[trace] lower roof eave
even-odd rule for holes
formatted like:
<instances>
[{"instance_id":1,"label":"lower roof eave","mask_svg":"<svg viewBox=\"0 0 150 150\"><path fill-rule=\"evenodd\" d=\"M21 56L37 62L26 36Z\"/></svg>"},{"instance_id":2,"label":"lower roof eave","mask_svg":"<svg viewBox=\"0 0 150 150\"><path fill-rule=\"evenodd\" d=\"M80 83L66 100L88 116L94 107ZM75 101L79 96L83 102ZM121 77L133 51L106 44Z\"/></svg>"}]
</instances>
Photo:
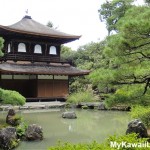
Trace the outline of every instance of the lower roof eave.
<instances>
[{"instance_id":1,"label":"lower roof eave","mask_svg":"<svg viewBox=\"0 0 150 150\"><path fill-rule=\"evenodd\" d=\"M48 74L50 73L43 73L39 72L41 73L26 72L22 72L8 71L4 70L6 71L2 70L4 71L0 71L1 74L5 74L18 75L18 74L21 75L57 75L64 76L68 76L72 77L79 76L89 75L90 72L78 73L64 73L60 74L54 73L56 74L52 73Z\"/></svg>"},{"instance_id":2,"label":"lower roof eave","mask_svg":"<svg viewBox=\"0 0 150 150\"><path fill-rule=\"evenodd\" d=\"M17 63L13 63L5 62L0 64L0 72L3 74L23 74L40 75L57 75L74 76L80 76L87 75L91 72L88 70L81 70L69 65L70 64L65 65L59 64L33 64L23 63L25 64Z\"/></svg>"}]
</instances>

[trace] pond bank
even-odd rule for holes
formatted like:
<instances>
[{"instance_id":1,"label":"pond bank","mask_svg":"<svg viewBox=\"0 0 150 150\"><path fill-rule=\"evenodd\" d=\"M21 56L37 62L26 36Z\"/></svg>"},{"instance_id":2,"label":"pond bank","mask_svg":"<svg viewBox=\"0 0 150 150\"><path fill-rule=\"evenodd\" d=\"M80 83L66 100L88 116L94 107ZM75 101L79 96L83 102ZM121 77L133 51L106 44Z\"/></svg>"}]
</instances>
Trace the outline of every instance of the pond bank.
<instances>
[{"instance_id":1,"label":"pond bank","mask_svg":"<svg viewBox=\"0 0 150 150\"><path fill-rule=\"evenodd\" d=\"M52 102L26 102L26 104L22 106L13 106L14 109L17 110L21 110L36 109L43 109L56 108L60 108L65 106L66 104L66 102L63 102L56 101ZM0 108L1 111L5 111L10 109L11 107L12 109L12 106L10 105L1 105Z\"/></svg>"},{"instance_id":2,"label":"pond bank","mask_svg":"<svg viewBox=\"0 0 150 150\"><path fill-rule=\"evenodd\" d=\"M54 101L52 102L26 102L26 104L22 106L13 106L13 109L18 110L26 110L39 109L43 109L60 108L75 108L90 109L107 110L112 110L125 111L129 111L130 109L130 107L121 105L113 107L109 109L106 109L106 108L103 102L83 102L79 104L70 104L66 102ZM0 111L6 111L10 109L11 107L12 109L12 105L1 105L0 107Z\"/></svg>"}]
</instances>

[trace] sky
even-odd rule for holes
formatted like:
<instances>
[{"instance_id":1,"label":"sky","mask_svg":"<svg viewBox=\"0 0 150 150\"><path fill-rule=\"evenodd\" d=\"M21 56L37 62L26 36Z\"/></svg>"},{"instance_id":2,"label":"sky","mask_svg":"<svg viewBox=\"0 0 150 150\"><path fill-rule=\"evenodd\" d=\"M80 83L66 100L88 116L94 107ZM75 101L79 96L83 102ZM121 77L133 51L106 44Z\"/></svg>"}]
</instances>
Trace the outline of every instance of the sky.
<instances>
[{"instance_id":1,"label":"sky","mask_svg":"<svg viewBox=\"0 0 150 150\"><path fill-rule=\"evenodd\" d=\"M31 16L33 20L37 21L45 25L50 21L53 22L54 26L57 27L57 30L70 34L79 35L81 35L81 37L82 38L65 45L70 47L74 50L77 50L78 47L84 45L93 41L93 42L97 42L103 40L107 35L107 31L104 23L100 22L98 10L100 7L106 0L0 0L0 25L10 25L15 23L19 21L27 14L25 12L28 8L28 15L30 15ZM137 1L141 1L143 0L139 0Z\"/></svg>"}]
</instances>

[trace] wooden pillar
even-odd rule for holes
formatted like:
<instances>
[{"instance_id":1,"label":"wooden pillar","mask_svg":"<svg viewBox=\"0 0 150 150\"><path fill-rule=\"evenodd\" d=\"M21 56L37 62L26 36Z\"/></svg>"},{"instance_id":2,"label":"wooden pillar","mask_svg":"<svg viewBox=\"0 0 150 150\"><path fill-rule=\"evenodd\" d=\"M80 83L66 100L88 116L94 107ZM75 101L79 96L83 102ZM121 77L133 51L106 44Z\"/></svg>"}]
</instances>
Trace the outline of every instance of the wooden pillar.
<instances>
[{"instance_id":1,"label":"wooden pillar","mask_svg":"<svg viewBox=\"0 0 150 150\"><path fill-rule=\"evenodd\" d=\"M52 90L53 88L52 92L52 96L54 96L54 76L53 74L52 86Z\"/></svg>"},{"instance_id":2,"label":"wooden pillar","mask_svg":"<svg viewBox=\"0 0 150 150\"><path fill-rule=\"evenodd\" d=\"M47 51L48 47L46 43L45 45L45 57L47 55Z\"/></svg>"}]
</instances>

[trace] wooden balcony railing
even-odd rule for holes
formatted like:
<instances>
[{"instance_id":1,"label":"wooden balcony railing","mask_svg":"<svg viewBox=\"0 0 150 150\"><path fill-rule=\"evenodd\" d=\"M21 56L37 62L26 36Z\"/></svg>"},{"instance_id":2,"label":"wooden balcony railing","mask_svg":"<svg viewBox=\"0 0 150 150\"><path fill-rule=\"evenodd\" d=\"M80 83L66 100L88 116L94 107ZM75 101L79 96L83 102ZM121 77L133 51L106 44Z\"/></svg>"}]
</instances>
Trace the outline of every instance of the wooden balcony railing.
<instances>
[{"instance_id":1,"label":"wooden balcony railing","mask_svg":"<svg viewBox=\"0 0 150 150\"><path fill-rule=\"evenodd\" d=\"M23 61L38 62L49 62L47 63L52 62L61 62L60 59L60 57L54 56L55 57L49 56L44 56L34 55L20 54L6 54L2 57L0 57L0 61L5 61L9 60L18 61Z\"/></svg>"}]
</instances>

